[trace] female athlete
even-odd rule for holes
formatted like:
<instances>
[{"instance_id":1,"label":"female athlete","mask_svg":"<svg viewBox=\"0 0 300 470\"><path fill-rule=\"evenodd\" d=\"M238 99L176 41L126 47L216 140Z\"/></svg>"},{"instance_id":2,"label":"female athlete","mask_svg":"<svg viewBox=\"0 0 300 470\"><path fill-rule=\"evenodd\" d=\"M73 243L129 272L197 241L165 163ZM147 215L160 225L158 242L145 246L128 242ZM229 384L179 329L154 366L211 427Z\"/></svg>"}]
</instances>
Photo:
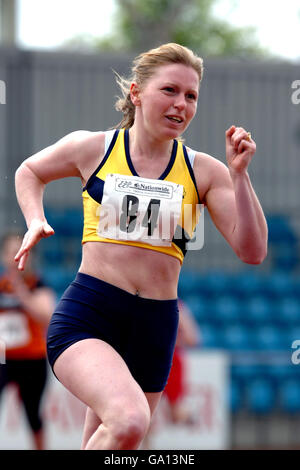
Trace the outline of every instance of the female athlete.
<instances>
[{"instance_id":1,"label":"female athlete","mask_svg":"<svg viewBox=\"0 0 300 470\"><path fill-rule=\"evenodd\" d=\"M170 43L141 54L134 60L131 79L117 78L124 96L117 101L117 108L123 112L123 119L117 129L104 132L76 131L25 160L16 171L16 194L28 228L21 247L15 258L20 270L24 268L29 251L40 239L55 234L45 217L42 202L45 185L51 181L67 177L80 177L83 188L84 225L82 244L82 261L75 279L64 293L53 314L48 331L48 358L58 380L87 406L87 412L81 449L138 449L149 427L150 420L166 384L171 366L178 324L177 285L183 259L201 213L201 204L206 206L215 225L241 260L246 263L257 264L264 260L267 250L267 226L261 206L251 184L247 169L256 150L255 142L244 128L232 124L225 133L227 166L212 156L185 146L180 138L196 114L198 95L203 73L202 59L185 47Z\"/></svg>"}]
</instances>

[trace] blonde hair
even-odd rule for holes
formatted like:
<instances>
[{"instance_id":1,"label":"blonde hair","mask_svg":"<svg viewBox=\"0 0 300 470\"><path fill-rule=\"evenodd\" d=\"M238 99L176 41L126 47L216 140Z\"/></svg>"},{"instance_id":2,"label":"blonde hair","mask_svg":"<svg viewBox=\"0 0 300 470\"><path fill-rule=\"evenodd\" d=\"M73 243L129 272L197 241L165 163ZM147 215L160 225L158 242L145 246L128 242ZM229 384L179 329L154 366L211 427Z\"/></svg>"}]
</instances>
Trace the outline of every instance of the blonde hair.
<instances>
[{"instance_id":1,"label":"blonde hair","mask_svg":"<svg viewBox=\"0 0 300 470\"><path fill-rule=\"evenodd\" d=\"M178 63L192 67L197 73L199 77L199 85L203 75L203 60L186 47L175 43L166 43L157 48L152 49L147 52L139 54L133 61L132 76L128 79L121 76L115 71L117 84L118 84L122 93L122 97L119 97L115 104L115 110L123 112L123 118L116 127L128 129L134 124L135 114L135 107L131 101L130 92L130 84L134 81L142 88L146 81L154 74L157 67L173 63Z\"/></svg>"}]
</instances>

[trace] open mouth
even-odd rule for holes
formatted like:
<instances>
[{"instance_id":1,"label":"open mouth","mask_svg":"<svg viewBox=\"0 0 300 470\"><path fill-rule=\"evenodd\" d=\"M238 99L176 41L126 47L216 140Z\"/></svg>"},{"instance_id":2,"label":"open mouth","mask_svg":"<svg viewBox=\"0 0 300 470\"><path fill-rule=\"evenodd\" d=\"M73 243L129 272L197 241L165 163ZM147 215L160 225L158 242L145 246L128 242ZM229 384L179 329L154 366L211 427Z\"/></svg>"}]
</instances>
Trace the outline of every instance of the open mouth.
<instances>
[{"instance_id":1,"label":"open mouth","mask_svg":"<svg viewBox=\"0 0 300 470\"><path fill-rule=\"evenodd\" d=\"M173 116L166 116L168 120L170 120L172 122L179 123L179 124L183 122L183 119L179 117Z\"/></svg>"}]
</instances>

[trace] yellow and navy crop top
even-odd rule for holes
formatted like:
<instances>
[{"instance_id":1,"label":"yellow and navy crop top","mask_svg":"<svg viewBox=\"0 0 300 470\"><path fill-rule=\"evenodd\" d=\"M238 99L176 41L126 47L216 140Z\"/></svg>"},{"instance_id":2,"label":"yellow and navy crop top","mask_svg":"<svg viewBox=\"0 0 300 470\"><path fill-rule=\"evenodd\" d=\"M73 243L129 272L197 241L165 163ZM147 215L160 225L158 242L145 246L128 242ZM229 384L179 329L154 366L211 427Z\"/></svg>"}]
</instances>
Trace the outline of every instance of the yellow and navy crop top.
<instances>
[{"instance_id":1,"label":"yellow and navy crop top","mask_svg":"<svg viewBox=\"0 0 300 470\"><path fill-rule=\"evenodd\" d=\"M82 192L83 199L84 223L82 243L96 241L123 244L140 247L164 253L177 258L182 263L187 250L187 243L191 240L200 216L200 202L189 154L182 142L174 140L170 160L163 174L157 179L151 179L140 177L136 172L132 163L129 150L129 130L122 129L106 132L106 152L100 164L88 180Z\"/></svg>"}]
</instances>

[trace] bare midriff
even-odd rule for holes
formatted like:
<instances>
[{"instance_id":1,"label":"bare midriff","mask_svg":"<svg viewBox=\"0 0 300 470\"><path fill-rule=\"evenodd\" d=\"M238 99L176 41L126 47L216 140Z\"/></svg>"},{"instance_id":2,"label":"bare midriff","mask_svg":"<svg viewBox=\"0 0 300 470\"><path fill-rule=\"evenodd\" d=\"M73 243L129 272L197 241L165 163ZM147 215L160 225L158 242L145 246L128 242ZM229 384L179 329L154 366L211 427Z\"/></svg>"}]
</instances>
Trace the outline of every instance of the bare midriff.
<instances>
[{"instance_id":1,"label":"bare midriff","mask_svg":"<svg viewBox=\"0 0 300 470\"><path fill-rule=\"evenodd\" d=\"M78 271L95 277L122 289L132 294L151 299L164 300L177 298L177 287L181 265L179 260L175 257L151 250L143 248L123 245L106 242L87 242L83 244L82 262Z\"/></svg>"}]
</instances>

